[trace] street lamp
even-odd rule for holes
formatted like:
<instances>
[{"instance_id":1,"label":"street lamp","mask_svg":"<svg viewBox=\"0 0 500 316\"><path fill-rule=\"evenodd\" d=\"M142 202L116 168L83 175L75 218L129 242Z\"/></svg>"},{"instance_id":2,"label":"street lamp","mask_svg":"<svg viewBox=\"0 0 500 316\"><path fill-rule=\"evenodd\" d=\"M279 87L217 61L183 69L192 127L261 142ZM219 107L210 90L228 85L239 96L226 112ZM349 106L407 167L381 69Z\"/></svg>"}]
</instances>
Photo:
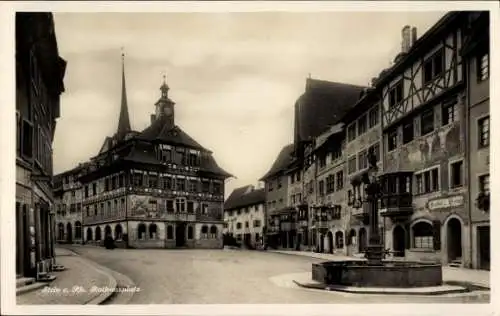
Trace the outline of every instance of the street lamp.
<instances>
[{"instance_id":1,"label":"street lamp","mask_svg":"<svg viewBox=\"0 0 500 316\"><path fill-rule=\"evenodd\" d=\"M369 165L368 170L363 173L360 180L353 182L353 190L354 194L353 199L353 208L359 208L363 207L363 203L367 203L369 210L368 215L370 226L369 244L365 253L369 265L380 265L384 256L384 252L378 225L378 201L381 195L381 186L378 179L378 173L377 160L373 148L369 148L367 158ZM360 189L361 185L364 185L365 197L364 202L360 197L361 190ZM356 191L358 194L358 198L356 198Z\"/></svg>"}]
</instances>

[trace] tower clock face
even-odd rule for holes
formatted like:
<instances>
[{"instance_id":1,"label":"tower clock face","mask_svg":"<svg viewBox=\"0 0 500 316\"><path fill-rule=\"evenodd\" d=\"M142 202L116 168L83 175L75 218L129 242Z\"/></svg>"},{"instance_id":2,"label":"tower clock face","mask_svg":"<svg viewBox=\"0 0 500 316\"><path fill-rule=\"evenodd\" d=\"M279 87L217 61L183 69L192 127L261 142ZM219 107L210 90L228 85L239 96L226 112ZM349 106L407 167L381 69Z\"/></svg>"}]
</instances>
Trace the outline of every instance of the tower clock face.
<instances>
[{"instance_id":1,"label":"tower clock face","mask_svg":"<svg viewBox=\"0 0 500 316\"><path fill-rule=\"evenodd\" d=\"M165 115L170 116L172 115L173 111L171 107L165 107L164 110Z\"/></svg>"}]
</instances>

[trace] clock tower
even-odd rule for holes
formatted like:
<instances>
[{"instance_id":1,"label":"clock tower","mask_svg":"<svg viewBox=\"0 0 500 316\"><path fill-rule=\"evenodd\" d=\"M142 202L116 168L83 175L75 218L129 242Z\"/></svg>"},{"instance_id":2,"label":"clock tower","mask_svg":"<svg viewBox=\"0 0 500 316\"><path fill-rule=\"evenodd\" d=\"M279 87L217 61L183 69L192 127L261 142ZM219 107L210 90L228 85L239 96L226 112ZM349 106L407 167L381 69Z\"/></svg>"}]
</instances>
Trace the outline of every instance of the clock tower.
<instances>
[{"instance_id":1,"label":"clock tower","mask_svg":"<svg viewBox=\"0 0 500 316\"><path fill-rule=\"evenodd\" d=\"M174 117L174 107L175 103L169 99L168 94L169 88L166 82L166 76L163 76L163 83L161 87L160 86L161 95L160 99L155 103L156 109L156 119L161 119L165 120L165 124L170 128L173 128L175 124Z\"/></svg>"}]
</instances>

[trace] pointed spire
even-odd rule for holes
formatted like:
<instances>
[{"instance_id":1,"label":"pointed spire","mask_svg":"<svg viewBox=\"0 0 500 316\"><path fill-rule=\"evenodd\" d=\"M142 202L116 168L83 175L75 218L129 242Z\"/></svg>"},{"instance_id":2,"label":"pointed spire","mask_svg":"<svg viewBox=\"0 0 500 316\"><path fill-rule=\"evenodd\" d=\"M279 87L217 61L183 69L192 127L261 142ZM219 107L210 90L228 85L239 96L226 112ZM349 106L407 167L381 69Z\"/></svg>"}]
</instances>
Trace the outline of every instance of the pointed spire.
<instances>
[{"instance_id":1,"label":"pointed spire","mask_svg":"<svg viewBox=\"0 0 500 316\"><path fill-rule=\"evenodd\" d=\"M168 92L169 88L166 82L166 76L164 73L163 78L163 83L161 87L160 86L161 93L161 97L164 98L168 98Z\"/></svg>"},{"instance_id":2,"label":"pointed spire","mask_svg":"<svg viewBox=\"0 0 500 316\"><path fill-rule=\"evenodd\" d=\"M124 62L124 58L125 56L122 47L122 87L121 104L120 113L117 131L116 135L118 140L123 139L127 133L131 131L130 121L129 119L127 99L125 79Z\"/></svg>"}]
</instances>

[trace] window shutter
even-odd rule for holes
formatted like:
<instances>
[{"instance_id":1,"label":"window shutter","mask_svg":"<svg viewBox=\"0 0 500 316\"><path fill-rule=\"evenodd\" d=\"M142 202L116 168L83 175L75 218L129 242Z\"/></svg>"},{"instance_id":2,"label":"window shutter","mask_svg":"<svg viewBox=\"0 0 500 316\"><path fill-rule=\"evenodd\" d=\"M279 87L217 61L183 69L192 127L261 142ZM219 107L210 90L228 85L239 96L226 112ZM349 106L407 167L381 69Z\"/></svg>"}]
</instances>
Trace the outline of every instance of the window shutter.
<instances>
[{"instance_id":1,"label":"window shutter","mask_svg":"<svg viewBox=\"0 0 500 316\"><path fill-rule=\"evenodd\" d=\"M406 224L405 227L405 249L410 249L411 247L412 242L411 238L410 229L411 229L409 224Z\"/></svg>"},{"instance_id":2,"label":"window shutter","mask_svg":"<svg viewBox=\"0 0 500 316\"><path fill-rule=\"evenodd\" d=\"M441 223L439 220L435 220L434 222L433 220L433 234L434 250L441 250Z\"/></svg>"}]
</instances>

